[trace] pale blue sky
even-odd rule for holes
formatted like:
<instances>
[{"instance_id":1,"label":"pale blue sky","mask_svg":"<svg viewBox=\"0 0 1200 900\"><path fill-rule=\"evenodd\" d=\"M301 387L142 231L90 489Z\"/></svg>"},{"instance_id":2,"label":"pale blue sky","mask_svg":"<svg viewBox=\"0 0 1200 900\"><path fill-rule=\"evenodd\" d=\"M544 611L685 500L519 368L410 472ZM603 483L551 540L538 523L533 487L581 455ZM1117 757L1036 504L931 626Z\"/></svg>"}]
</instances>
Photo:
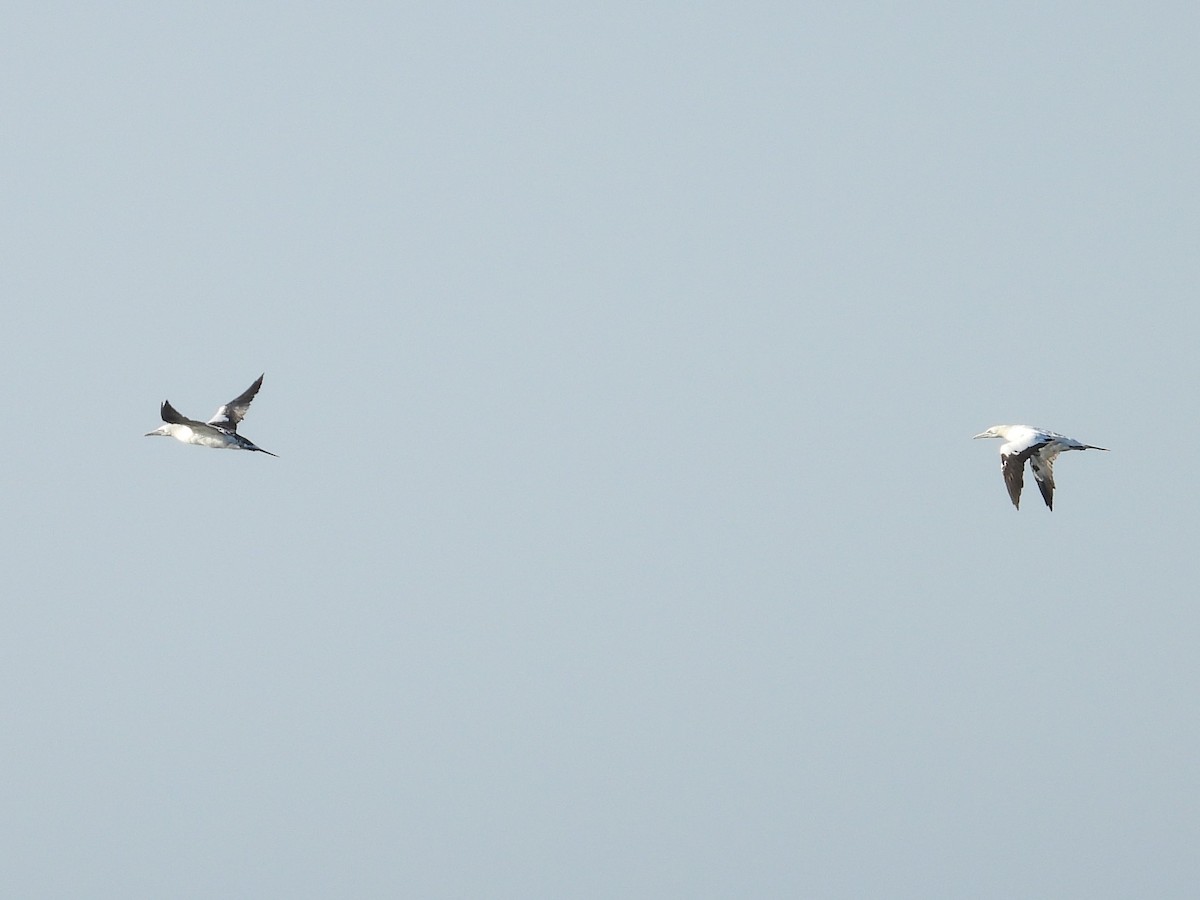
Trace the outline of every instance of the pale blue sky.
<instances>
[{"instance_id":1,"label":"pale blue sky","mask_svg":"<svg viewBox=\"0 0 1200 900\"><path fill-rule=\"evenodd\" d=\"M1189 897L1198 883L1198 682L1196 405L1200 11L1192 4L338 4L32 5L0 15L4 196L0 363L9 414L2 487L5 626L0 632L0 754L5 774L1 883L25 897L814 897ZM1008 504L994 443L969 438L1007 421L1047 426L1113 451L1062 458L1055 512ZM204 417L266 371L264 386L241 430L281 459L146 440L162 400Z\"/></svg>"}]
</instances>

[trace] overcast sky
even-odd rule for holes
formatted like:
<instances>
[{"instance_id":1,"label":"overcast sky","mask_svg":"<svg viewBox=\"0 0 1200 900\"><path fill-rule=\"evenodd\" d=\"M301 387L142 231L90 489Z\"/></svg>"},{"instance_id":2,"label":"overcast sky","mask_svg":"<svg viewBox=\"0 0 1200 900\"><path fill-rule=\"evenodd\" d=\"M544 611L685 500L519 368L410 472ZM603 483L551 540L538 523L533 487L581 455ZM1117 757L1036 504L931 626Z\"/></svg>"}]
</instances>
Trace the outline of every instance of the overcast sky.
<instances>
[{"instance_id":1,"label":"overcast sky","mask_svg":"<svg viewBox=\"0 0 1200 900\"><path fill-rule=\"evenodd\" d=\"M10 896L58 898L837 898L1192 897L1200 880L1197 443L1200 10L1192 3L615 3L23 4L0 15L3 191L0 346L7 426L0 479L4 612L0 638L1 882ZM970 440L990 424L1041 424L1113 451L1061 457L1053 514L1029 484L1020 512L1008 503L994 442ZM203 419L266 371L242 433L280 458L148 440L162 400Z\"/></svg>"}]
</instances>

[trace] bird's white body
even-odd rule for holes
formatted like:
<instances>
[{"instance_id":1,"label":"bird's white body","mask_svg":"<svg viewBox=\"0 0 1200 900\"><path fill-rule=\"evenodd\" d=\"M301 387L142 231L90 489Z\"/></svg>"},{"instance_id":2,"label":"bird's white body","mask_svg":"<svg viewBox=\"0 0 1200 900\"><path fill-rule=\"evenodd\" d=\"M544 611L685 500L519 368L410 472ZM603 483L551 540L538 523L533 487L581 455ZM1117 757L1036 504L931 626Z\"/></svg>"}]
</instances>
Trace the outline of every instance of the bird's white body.
<instances>
[{"instance_id":1,"label":"bird's white body","mask_svg":"<svg viewBox=\"0 0 1200 900\"><path fill-rule=\"evenodd\" d=\"M1011 501L1018 510L1023 481L1024 464L1028 461L1046 505L1052 511L1054 490L1053 465L1056 458L1062 451L1091 449L1102 450L1108 449L1086 444L1058 433L1025 425L995 425L974 438L1000 438L1006 442L1000 448L1002 471Z\"/></svg>"},{"instance_id":2,"label":"bird's white body","mask_svg":"<svg viewBox=\"0 0 1200 900\"><path fill-rule=\"evenodd\" d=\"M223 432L218 429L204 430L197 429L185 424L166 423L160 430L179 441L185 443L220 449L240 449L233 436Z\"/></svg>"}]
</instances>

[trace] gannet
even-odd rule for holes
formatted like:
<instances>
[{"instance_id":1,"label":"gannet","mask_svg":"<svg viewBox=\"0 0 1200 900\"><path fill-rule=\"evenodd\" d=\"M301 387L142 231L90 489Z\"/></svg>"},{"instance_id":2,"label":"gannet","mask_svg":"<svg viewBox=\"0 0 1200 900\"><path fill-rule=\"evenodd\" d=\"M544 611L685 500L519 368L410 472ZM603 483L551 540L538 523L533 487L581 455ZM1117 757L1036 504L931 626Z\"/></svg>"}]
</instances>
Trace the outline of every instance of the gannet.
<instances>
[{"instance_id":1,"label":"gannet","mask_svg":"<svg viewBox=\"0 0 1200 900\"><path fill-rule=\"evenodd\" d=\"M1023 484L1023 469L1027 459L1047 508L1053 510L1053 494L1054 490L1053 465L1055 459L1061 451L1094 449L1107 451L1107 448L1088 445L1054 432L1025 425L996 425L977 435L973 438L1002 438L1007 442L1000 447L1003 476L1014 507L1018 508Z\"/></svg>"},{"instance_id":2,"label":"gannet","mask_svg":"<svg viewBox=\"0 0 1200 900\"><path fill-rule=\"evenodd\" d=\"M170 436L182 442L215 448L235 449L262 452L274 456L278 455L262 449L236 432L237 426L245 416L251 403L262 384L262 374L248 389L236 398L221 406L212 418L205 423L186 418L176 411L165 399L161 407L161 416L165 424L144 436Z\"/></svg>"}]
</instances>

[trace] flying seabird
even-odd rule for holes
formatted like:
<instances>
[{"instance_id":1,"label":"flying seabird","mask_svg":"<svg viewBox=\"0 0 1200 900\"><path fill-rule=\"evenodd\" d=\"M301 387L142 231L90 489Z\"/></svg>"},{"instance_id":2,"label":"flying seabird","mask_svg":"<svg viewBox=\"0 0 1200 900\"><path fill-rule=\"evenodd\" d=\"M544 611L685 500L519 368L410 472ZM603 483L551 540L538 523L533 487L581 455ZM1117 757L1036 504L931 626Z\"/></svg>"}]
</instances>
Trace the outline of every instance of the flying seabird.
<instances>
[{"instance_id":1,"label":"flying seabird","mask_svg":"<svg viewBox=\"0 0 1200 900\"><path fill-rule=\"evenodd\" d=\"M170 436L182 442L215 448L235 449L262 452L274 456L278 455L262 449L237 433L237 426L245 416L251 403L262 384L262 374L248 389L236 398L221 406L207 423L186 418L174 409L167 400L161 404L161 417L165 424L144 436Z\"/></svg>"},{"instance_id":2,"label":"flying seabird","mask_svg":"<svg viewBox=\"0 0 1200 900\"><path fill-rule=\"evenodd\" d=\"M973 438L1002 438L1007 442L1000 447L1003 476L1014 507L1018 508L1023 484L1023 470L1027 459L1047 508L1052 510L1054 489L1053 464L1059 453L1067 450L1108 449L1085 444L1057 433L1024 425L996 425L977 435Z\"/></svg>"}]
</instances>

